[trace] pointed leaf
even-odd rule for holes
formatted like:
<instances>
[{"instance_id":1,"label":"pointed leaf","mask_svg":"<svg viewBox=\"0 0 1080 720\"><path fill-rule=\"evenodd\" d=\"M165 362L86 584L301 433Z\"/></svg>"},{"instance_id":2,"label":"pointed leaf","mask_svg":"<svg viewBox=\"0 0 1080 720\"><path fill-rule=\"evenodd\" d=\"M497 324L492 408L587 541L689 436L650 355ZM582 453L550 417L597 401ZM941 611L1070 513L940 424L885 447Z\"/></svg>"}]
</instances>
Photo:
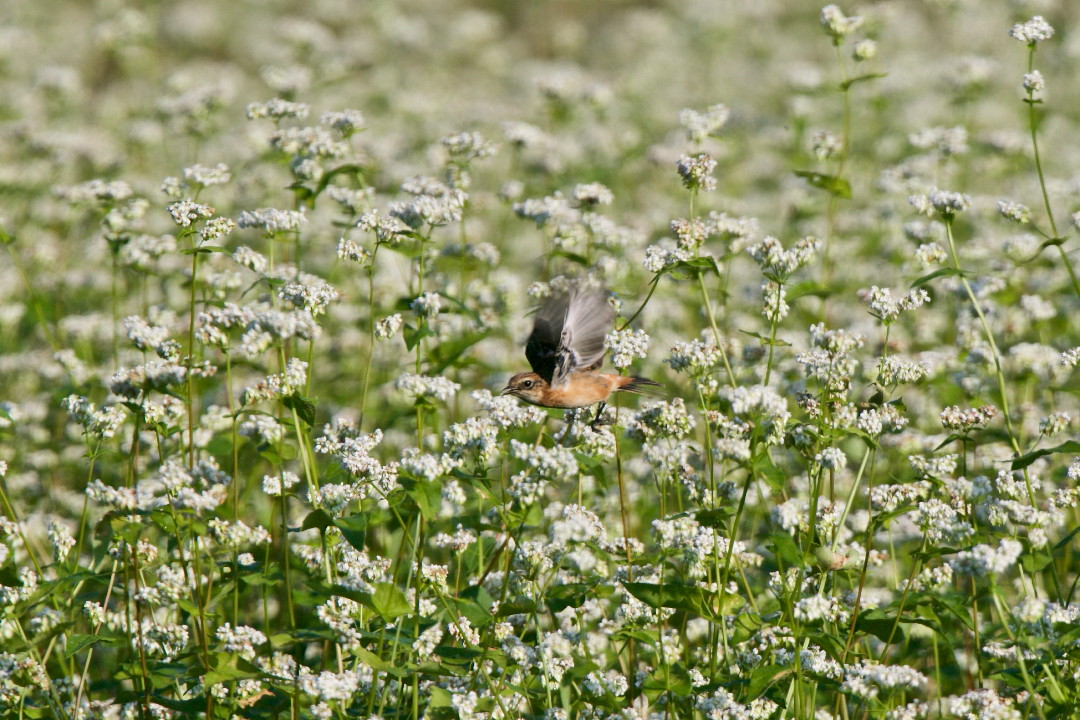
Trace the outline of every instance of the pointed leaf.
<instances>
[{"instance_id":1,"label":"pointed leaf","mask_svg":"<svg viewBox=\"0 0 1080 720\"><path fill-rule=\"evenodd\" d=\"M911 283L910 288L913 289L928 283L940 277L950 277L956 275L964 275L963 271L950 267L948 268L941 268L935 271L920 277Z\"/></svg>"},{"instance_id":2,"label":"pointed leaf","mask_svg":"<svg viewBox=\"0 0 1080 720\"><path fill-rule=\"evenodd\" d=\"M841 91L845 91L856 84L872 80L882 78L887 76L887 73L867 73L850 79L841 83L839 87Z\"/></svg>"},{"instance_id":3,"label":"pointed leaf","mask_svg":"<svg viewBox=\"0 0 1080 720\"><path fill-rule=\"evenodd\" d=\"M377 583L371 601L375 610L383 619L390 621L407 614L411 613L413 609L403 592L397 587L390 583Z\"/></svg>"},{"instance_id":4,"label":"pointed leaf","mask_svg":"<svg viewBox=\"0 0 1080 720\"><path fill-rule=\"evenodd\" d=\"M812 186L826 191L833 196L845 199L851 199L851 187L847 180L833 176L813 171L796 170L795 175L804 179Z\"/></svg>"},{"instance_id":5,"label":"pointed leaf","mask_svg":"<svg viewBox=\"0 0 1080 720\"><path fill-rule=\"evenodd\" d=\"M1076 441L1068 441L1055 447L1036 450L1025 454L1013 459L1012 464L1012 470L1019 470L1027 467L1039 459L1052 454L1063 453L1080 453L1080 442Z\"/></svg>"}]
</instances>

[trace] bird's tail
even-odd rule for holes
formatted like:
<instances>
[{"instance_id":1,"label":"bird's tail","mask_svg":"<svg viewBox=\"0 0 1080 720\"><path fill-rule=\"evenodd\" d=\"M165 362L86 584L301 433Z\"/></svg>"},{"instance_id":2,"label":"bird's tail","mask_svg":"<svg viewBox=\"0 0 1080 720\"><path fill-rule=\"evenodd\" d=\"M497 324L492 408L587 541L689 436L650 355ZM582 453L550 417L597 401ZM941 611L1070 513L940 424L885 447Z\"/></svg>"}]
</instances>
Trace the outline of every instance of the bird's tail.
<instances>
[{"instance_id":1,"label":"bird's tail","mask_svg":"<svg viewBox=\"0 0 1080 720\"><path fill-rule=\"evenodd\" d=\"M634 377L620 376L618 390L640 394L656 394L659 392L653 388L662 388L663 385L650 379L642 377Z\"/></svg>"}]
</instances>

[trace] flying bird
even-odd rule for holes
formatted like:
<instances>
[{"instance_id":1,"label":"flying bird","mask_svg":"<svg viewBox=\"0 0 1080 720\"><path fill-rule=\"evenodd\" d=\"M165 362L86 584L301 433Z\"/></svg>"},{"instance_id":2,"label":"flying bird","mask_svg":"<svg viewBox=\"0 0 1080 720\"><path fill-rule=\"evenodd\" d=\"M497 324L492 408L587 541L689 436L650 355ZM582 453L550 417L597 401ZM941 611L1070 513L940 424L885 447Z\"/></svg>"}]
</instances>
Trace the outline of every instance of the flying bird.
<instances>
[{"instance_id":1,"label":"flying bird","mask_svg":"<svg viewBox=\"0 0 1080 720\"><path fill-rule=\"evenodd\" d=\"M614 391L642 393L649 387L661 387L658 383L646 378L599 372L606 349L604 339L614 322L615 315L603 292L575 289L568 293L552 297L543 304L536 315L533 329L526 344L525 353L532 371L513 375L501 394L515 396L528 403L544 407L569 409L586 407L600 403L594 423L598 422L607 400Z\"/></svg>"}]
</instances>

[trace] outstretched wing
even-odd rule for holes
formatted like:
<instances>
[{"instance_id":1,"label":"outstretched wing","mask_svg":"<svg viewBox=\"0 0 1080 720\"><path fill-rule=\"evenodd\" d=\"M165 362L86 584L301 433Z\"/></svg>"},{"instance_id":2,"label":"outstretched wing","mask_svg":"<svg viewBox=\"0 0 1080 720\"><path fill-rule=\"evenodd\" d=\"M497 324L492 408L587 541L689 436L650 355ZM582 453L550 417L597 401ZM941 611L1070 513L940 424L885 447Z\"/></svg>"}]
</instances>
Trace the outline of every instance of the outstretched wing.
<instances>
[{"instance_id":1,"label":"outstretched wing","mask_svg":"<svg viewBox=\"0 0 1080 720\"><path fill-rule=\"evenodd\" d=\"M526 346L526 356L533 370L555 388L562 385L572 372L597 368L602 363L605 350L604 339L614 320L614 313L601 291L574 291L569 294L550 298L537 313L533 329Z\"/></svg>"}]
</instances>

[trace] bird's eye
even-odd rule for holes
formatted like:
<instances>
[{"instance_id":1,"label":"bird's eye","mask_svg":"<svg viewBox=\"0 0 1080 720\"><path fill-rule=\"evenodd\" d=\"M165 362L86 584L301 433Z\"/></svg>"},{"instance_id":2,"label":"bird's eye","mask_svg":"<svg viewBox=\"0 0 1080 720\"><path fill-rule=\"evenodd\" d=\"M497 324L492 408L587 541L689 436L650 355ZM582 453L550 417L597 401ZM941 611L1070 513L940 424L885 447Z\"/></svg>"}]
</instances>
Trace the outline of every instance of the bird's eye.
<instances>
[{"instance_id":1,"label":"bird's eye","mask_svg":"<svg viewBox=\"0 0 1080 720\"><path fill-rule=\"evenodd\" d=\"M523 381L522 386L526 389L531 389L533 386L534 382L531 380L527 380Z\"/></svg>"}]
</instances>

